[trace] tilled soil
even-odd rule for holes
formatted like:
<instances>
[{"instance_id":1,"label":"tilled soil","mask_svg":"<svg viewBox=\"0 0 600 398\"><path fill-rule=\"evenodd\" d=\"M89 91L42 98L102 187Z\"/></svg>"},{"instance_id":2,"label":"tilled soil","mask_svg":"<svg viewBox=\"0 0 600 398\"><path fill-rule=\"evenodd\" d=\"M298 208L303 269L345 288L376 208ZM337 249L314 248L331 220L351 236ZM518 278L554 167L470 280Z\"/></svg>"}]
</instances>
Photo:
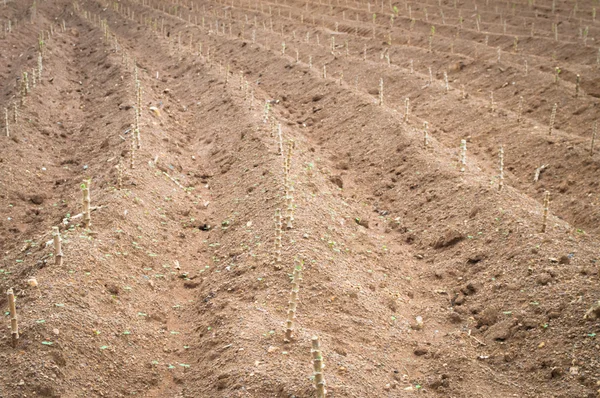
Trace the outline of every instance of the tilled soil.
<instances>
[{"instance_id":1,"label":"tilled soil","mask_svg":"<svg viewBox=\"0 0 600 398\"><path fill-rule=\"evenodd\" d=\"M16 348L12 347L7 295L0 295L5 328L0 337L0 397L126 397L315 397L310 337L320 337L328 397L400 397L424 394L452 397L597 397L600 390L600 310L592 310L600 298L598 256L598 153L591 145L593 125L599 115L598 24L592 2L447 2L372 4L364 2L274 2L58 1L0 3L1 148L0 153L0 291L15 290L20 337ZM293 340L284 341L291 275L297 265L303 268ZM91 227L82 225L82 182L91 188ZM64 253L63 265L55 265L51 229L59 225ZM135 141L136 77L141 85L140 145ZM280 264L275 250L277 208L284 214ZM293 201L284 196L284 163L289 157ZM551 193L546 231L542 233L544 192ZM504 150L503 180L499 178L499 146ZM23 71L28 73L30 93L22 94ZM40 81L37 77L39 53L44 63ZM462 164L461 139L468 148ZM8 116L8 137L4 122L4 107ZM554 126L549 124L556 103Z\"/></svg>"}]
</instances>

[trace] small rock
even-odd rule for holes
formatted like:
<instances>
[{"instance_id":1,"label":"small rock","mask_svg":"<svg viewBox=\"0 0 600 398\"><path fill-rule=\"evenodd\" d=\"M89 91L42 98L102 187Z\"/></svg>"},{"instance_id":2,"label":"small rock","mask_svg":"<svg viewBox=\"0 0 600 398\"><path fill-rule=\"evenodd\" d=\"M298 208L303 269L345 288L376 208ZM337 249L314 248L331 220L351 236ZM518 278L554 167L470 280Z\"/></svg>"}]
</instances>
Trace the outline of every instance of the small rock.
<instances>
[{"instance_id":1,"label":"small rock","mask_svg":"<svg viewBox=\"0 0 600 398\"><path fill-rule=\"evenodd\" d=\"M599 300L585 313L584 318L585 319L593 320L600 319L600 300Z\"/></svg>"},{"instance_id":2,"label":"small rock","mask_svg":"<svg viewBox=\"0 0 600 398\"><path fill-rule=\"evenodd\" d=\"M458 313L454 312L450 312L448 316L448 318L450 321L450 322L455 324L463 322L462 321L461 317Z\"/></svg>"},{"instance_id":3,"label":"small rock","mask_svg":"<svg viewBox=\"0 0 600 398\"><path fill-rule=\"evenodd\" d=\"M563 264L566 265L570 264L571 259L570 258L568 255L562 255L559 259L559 264Z\"/></svg>"},{"instance_id":4,"label":"small rock","mask_svg":"<svg viewBox=\"0 0 600 398\"><path fill-rule=\"evenodd\" d=\"M41 205L44 202L45 198L43 195L37 194L39 195L33 195L30 197L30 201L35 204L37 205Z\"/></svg>"},{"instance_id":5,"label":"small rock","mask_svg":"<svg viewBox=\"0 0 600 398\"><path fill-rule=\"evenodd\" d=\"M334 176L330 176L329 180L334 184L340 188L343 188L343 181L340 175L332 175Z\"/></svg>"},{"instance_id":6,"label":"small rock","mask_svg":"<svg viewBox=\"0 0 600 398\"><path fill-rule=\"evenodd\" d=\"M185 281L183 285L185 289L186 288L189 289L193 289L199 286L200 284L199 282L191 281Z\"/></svg>"},{"instance_id":7,"label":"small rock","mask_svg":"<svg viewBox=\"0 0 600 398\"><path fill-rule=\"evenodd\" d=\"M536 278L536 283L540 284L541 285L546 285L552 281L552 276L548 273L544 273L546 272L539 274Z\"/></svg>"},{"instance_id":8,"label":"small rock","mask_svg":"<svg viewBox=\"0 0 600 398\"><path fill-rule=\"evenodd\" d=\"M23 379L22 379L16 384L20 386L26 385L25 384L25 383Z\"/></svg>"},{"instance_id":9,"label":"small rock","mask_svg":"<svg viewBox=\"0 0 600 398\"><path fill-rule=\"evenodd\" d=\"M428 348L424 346L418 346L418 347L414 349L413 353L417 356L422 356L428 353Z\"/></svg>"},{"instance_id":10,"label":"small rock","mask_svg":"<svg viewBox=\"0 0 600 398\"><path fill-rule=\"evenodd\" d=\"M114 295L118 295L119 293L119 287L116 285L112 283L106 283L105 286L108 292Z\"/></svg>"},{"instance_id":11,"label":"small rock","mask_svg":"<svg viewBox=\"0 0 600 398\"><path fill-rule=\"evenodd\" d=\"M490 326L485 334L486 338L491 339L489 340L503 341L507 340L512 334L511 329L515 323L515 319L506 319L502 321Z\"/></svg>"},{"instance_id":12,"label":"small rock","mask_svg":"<svg viewBox=\"0 0 600 398\"><path fill-rule=\"evenodd\" d=\"M553 263L558 263L559 260L556 258L550 257L552 258L548 258L549 261Z\"/></svg>"},{"instance_id":13,"label":"small rock","mask_svg":"<svg viewBox=\"0 0 600 398\"><path fill-rule=\"evenodd\" d=\"M484 325L490 326L496 323L498 319L498 311L492 308L486 308L481 312L477 318L477 327L479 328Z\"/></svg>"},{"instance_id":14,"label":"small rock","mask_svg":"<svg viewBox=\"0 0 600 398\"><path fill-rule=\"evenodd\" d=\"M272 353L278 351L279 349L278 347L274 346L269 346L267 351L268 353Z\"/></svg>"}]
</instances>

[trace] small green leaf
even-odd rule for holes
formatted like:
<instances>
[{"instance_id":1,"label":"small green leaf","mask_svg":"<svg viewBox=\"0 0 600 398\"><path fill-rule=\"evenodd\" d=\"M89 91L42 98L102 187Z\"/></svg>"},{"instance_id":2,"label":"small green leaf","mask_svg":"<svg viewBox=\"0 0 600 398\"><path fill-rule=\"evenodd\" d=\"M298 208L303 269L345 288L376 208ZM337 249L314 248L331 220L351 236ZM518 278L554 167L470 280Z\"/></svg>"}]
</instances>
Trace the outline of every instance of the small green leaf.
<instances>
[{"instance_id":1,"label":"small green leaf","mask_svg":"<svg viewBox=\"0 0 600 398\"><path fill-rule=\"evenodd\" d=\"M45 345L53 345L53 342L46 341L42 341L42 344Z\"/></svg>"},{"instance_id":2,"label":"small green leaf","mask_svg":"<svg viewBox=\"0 0 600 398\"><path fill-rule=\"evenodd\" d=\"M104 350L110 347L107 346L105 345L103 346L102 347L101 345L100 350Z\"/></svg>"}]
</instances>

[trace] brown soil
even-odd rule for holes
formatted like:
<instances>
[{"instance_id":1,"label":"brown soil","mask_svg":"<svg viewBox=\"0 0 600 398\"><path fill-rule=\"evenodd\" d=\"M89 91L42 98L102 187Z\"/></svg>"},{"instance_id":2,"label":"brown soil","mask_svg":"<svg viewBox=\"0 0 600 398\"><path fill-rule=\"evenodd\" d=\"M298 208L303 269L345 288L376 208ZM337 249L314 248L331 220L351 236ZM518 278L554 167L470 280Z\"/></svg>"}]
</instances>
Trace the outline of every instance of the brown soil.
<instances>
[{"instance_id":1,"label":"brown soil","mask_svg":"<svg viewBox=\"0 0 600 398\"><path fill-rule=\"evenodd\" d=\"M320 337L329 397L400 397L424 394L452 397L597 397L600 393L600 314L588 311L600 298L598 255L600 226L599 153L589 154L592 125L599 116L598 42L600 23L591 16L595 2L549 2L393 2L399 13L390 25L391 5L351 1L315 2L210 2L58 0L0 2L0 125L0 292L4 328L0 336L0 397L314 397L310 345L313 334ZM283 231L282 269L275 265L275 211L286 208L277 126L281 124L284 150L293 139L290 175L294 185L294 226ZM304 264L294 341L284 342L290 280L296 259ZM141 146L135 153L135 169L129 167L135 107L134 64L142 87ZM18 346L12 349L7 289L16 290L20 335ZM92 227L81 226L81 182L91 178ZM63 239L64 265L54 265L51 227L59 225ZM33 87L31 72L38 66L39 32L43 31L43 79ZM498 190L498 146L504 145L504 190ZM551 193L547 232L541 234L544 191ZM20 79L28 71L31 91L21 106ZM466 166L459 163L460 140L467 140ZM550 115L555 102L558 110L552 135L548 135ZM9 110L9 138L4 135L4 107ZM429 147L423 145L423 122L428 122ZM117 189L119 162L124 168L122 190ZM379 104L379 79L384 81L383 105ZM581 75L581 88L575 97L576 75ZM544 164L539 181L534 181L535 170ZM14 103L18 104L17 124L12 121ZM522 120L516 119L522 95ZM411 110L405 121L405 98Z\"/></svg>"}]
</instances>

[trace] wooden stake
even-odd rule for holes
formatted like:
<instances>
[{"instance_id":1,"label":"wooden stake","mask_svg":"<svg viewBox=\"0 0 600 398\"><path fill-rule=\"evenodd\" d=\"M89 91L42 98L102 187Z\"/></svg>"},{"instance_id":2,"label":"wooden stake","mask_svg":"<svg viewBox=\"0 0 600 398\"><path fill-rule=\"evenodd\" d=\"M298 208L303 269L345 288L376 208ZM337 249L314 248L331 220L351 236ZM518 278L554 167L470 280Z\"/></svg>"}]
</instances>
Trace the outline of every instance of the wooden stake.
<instances>
[{"instance_id":1,"label":"wooden stake","mask_svg":"<svg viewBox=\"0 0 600 398\"><path fill-rule=\"evenodd\" d=\"M549 135L552 135L553 130L554 126L557 108L557 104L556 102L553 106L551 115L550 119L549 130Z\"/></svg>"},{"instance_id":2,"label":"wooden stake","mask_svg":"<svg viewBox=\"0 0 600 398\"><path fill-rule=\"evenodd\" d=\"M63 263L63 253L61 247L61 243L62 241L58 227L52 227L52 233L53 237L54 249L55 265L61 266Z\"/></svg>"},{"instance_id":3,"label":"wooden stake","mask_svg":"<svg viewBox=\"0 0 600 398\"><path fill-rule=\"evenodd\" d=\"M89 187L91 180L84 180L81 186L83 198L83 228L89 228L91 224L90 195L90 189Z\"/></svg>"},{"instance_id":4,"label":"wooden stake","mask_svg":"<svg viewBox=\"0 0 600 398\"><path fill-rule=\"evenodd\" d=\"M504 151L503 146L500 146L499 153L499 191L502 191L504 183Z\"/></svg>"},{"instance_id":5,"label":"wooden stake","mask_svg":"<svg viewBox=\"0 0 600 398\"><path fill-rule=\"evenodd\" d=\"M296 264L294 269L291 283L292 285L290 296L288 303L288 308L286 324L286 328L284 340L285 342L289 342L293 339L294 325L294 321L296 317L296 312L298 301L298 296L300 283L302 280L302 267L301 262L296 259L295 262Z\"/></svg>"},{"instance_id":6,"label":"wooden stake","mask_svg":"<svg viewBox=\"0 0 600 398\"><path fill-rule=\"evenodd\" d=\"M546 232L547 226L548 211L549 209L550 195L549 191L545 191L544 195L543 214L542 227L541 232L544 233Z\"/></svg>"},{"instance_id":7,"label":"wooden stake","mask_svg":"<svg viewBox=\"0 0 600 398\"><path fill-rule=\"evenodd\" d=\"M6 108L4 108L5 118L5 125L6 137L8 137L10 136L9 131L8 114L8 109Z\"/></svg>"},{"instance_id":8,"label":"wooden stake","mask_svg":"<svg viewBox=\"0 0 600 398\"><path fill-rule=\"evenodd\" d=\"M283 234L282 225L282 216L281 209L276 209L275 221L276 225L275 248L275 268L280 269L282 268L281 264L282 260L282 232Z\"/></svg>"},{"instance_id":9,"label":"wooden stake","mask_svg":"<svg viewBox=\"0 0 600 398\"><path fill-rule=\"evenodd\" d=\"M9 308L10 316L11 326L12 348L16 348L19 338L18 323L16 311L15 299L13 289L9 289L7 292Z\"/></svg>"},{"instance_id":10,"label":"wooden stake","mask_svg":"<svg viewBox=\"0 0 600 398\"><path fill-rule=\"evenodd\" d=\"M460 148L460 162L462 166L461 167L460 171L463 172L465 171L466 159L466 155L467 147L466 140L462 139L461 141Z\"/></svg>"},{"instance_id":11,"label":"wooden stake","mask_svg":"<svg viewBox=\"0 0 600 398\"><path fill-rule=\"evenodd\" d=\"M594 121L593 127L592 130L592 135L590 151L590 155L592 156L594 152L594 144L597 132L597 121Z\"/></svg>"},{"instance_id":12,"label":"wooden stake","mask_svg":"<svg viewBox=\"0 0 600 398\"><path fill-rule=\"evenodd\" d=\"M319 340L318 336L312 336L312 346L311 351L313 363L314 379L316 390L316 398L325 398L327 392L325 388L325 382L323 374L323 367L324 369L323 359L320 348Z\"/></svg>"}]
</instances>

